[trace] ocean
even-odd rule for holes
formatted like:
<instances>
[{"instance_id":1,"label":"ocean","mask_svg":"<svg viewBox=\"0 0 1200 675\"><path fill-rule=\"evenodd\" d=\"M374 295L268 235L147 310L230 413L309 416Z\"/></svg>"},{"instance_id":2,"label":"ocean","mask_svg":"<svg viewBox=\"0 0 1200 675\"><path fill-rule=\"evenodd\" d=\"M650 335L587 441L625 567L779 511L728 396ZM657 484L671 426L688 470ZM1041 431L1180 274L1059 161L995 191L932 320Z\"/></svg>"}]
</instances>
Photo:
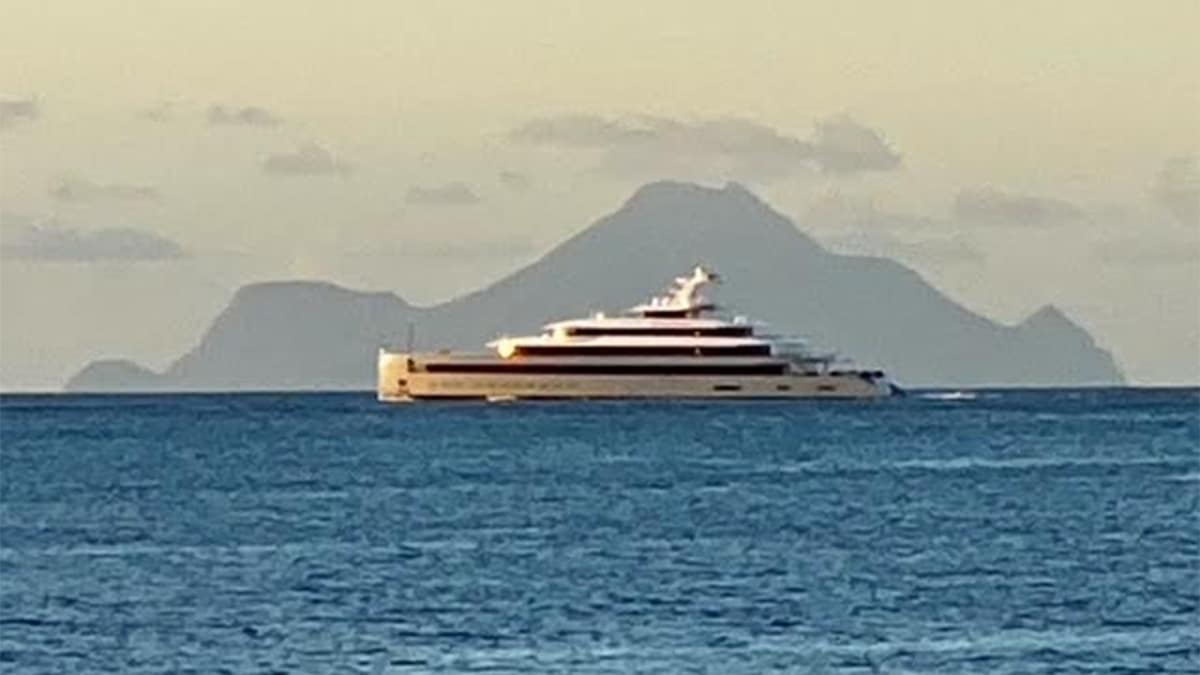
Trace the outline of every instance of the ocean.
<instances>
[{"instance_id":1,"label":"ocean","mask_svg":"<svg viewBox=\"0 0 1200 675\"><path fill-rule=\"evenodd\" d=\"M1200 671L1200 389L1096 389L928 393L880 402L377 404L371 394L294 394L0 397L0 671L15 673L371 673L448 672L1151 673Z\"/></svg>"}]
</instances>

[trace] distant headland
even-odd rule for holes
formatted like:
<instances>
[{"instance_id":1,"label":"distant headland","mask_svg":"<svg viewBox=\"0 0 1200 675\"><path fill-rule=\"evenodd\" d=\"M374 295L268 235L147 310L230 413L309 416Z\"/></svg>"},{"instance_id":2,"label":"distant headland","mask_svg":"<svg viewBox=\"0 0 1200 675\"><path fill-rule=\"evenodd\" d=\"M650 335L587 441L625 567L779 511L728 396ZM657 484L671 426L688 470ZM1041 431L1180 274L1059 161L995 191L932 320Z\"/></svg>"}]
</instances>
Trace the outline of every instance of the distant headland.
<instances>
[{"instance_id":1,"label":"distant headland","mask_svg":"<svg viewBox=\"0 0 1200 675\"><path fill-rule=\"evenodd\" d=\"M192 349L159 373L126 360L108 359L88 364L65 384L70 392L248 390L372 389L377 347L402 342L412 325L419 348L475 348L499 334L530 330L553 318L590 309L621 309L640 299L646 289L660 286L663 269L687 269L699 262L712 264L737 282L722 288L718 299L781 330L806 336L815 345L837 346L863 364L884 366L903 384L913 386L1065 386L1121 384L1124 380L1111 355L1057 308L1047 305L1016 325L1003 325L958 305L904 265L888 259L837 254L827 250L745 188L732 183L718 189L677 182L654 182L641 188L619 208L526 267L485 288L433 307L414 307L392 293L354 291L324 282L294 281L252 284L241 288Z\"/></svg>"}]
</instances>

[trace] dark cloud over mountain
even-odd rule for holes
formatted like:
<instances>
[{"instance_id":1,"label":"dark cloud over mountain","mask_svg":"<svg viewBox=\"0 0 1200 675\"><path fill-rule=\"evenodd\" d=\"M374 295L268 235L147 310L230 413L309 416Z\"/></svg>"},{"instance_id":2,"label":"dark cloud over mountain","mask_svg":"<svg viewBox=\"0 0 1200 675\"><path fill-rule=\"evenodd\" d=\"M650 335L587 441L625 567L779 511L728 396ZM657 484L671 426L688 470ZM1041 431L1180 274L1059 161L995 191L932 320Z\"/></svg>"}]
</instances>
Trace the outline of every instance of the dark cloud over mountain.
<instances>
[{"instance_id":1,"label":"dark cloud over mountain","mask_svg":"<svg viewBox=\"0 0 1200 675\"><path fill-rule=\"evenodd\" d=\"M925 261L948 264L982 264L986 258L980 250L960 237L955 236L941 239L928 239L910 242L904 241L896 241L892 249L884 248L885 256L893 252L898 258L918 261Z\"/></svg>"},{"instance_id":2,"label":"dark cloud over mountain","mask_svg":"<svg viewBox=\"0 0 1200 675\"><path fill-rule=\"evenodd\" d=\"M152 186L114 183L102 184L81 178L66 178L61 180L50 189L49 194L54 200L65 203L79 203L101 201L142 201L158 199L158 190Z\"/></svg>"},{"instance_id":3,"label":"dark cloud over mountain","mask_svg":"<svg viewBox=\"0 0 1200 675\"><path fill-rule=\"evenodd\" d=\"M890 148L880 133L861 124L846 115L841 115L817 124L812 142L815 158L825 171L831 173L853 173L865 171L882 171L897 168L901 162L901 156Z\"/></svg>"},{"instance_id":4,"label":"dark cloud over mountain","mask_svg":"<svg viewBox=\"0 0 1200 675\"><path fill-rule=\"evenodd\" d=\"M985 262L985 256L974 246L958 235L946 237L926 238L911 240L898 237L888 232L857 231L852 233L821 239L822 243L839 253L897 259L913 263L927 263L937 265L973 265Z\"/></svg>"},{"instance_id":5,"label":"dark cloud over mountain","mask_svg":"<svg viewBox=\"0 0 1200 675\"><path fill-rule=\"evenodd\" d=\"M821 237L822 242L843 253L893 258L914 262L944 265L977 264L985 261L984 255L951 223L944 220L881 209L869 198L830 194L818 200L809 208L801 222L816 231L830 233Z\"/></svg>"},{"instance_id":6,"label":"dark cloud over mountain","mask_svg":"<svg viewBox=\"0 0 1200 675\"><path fill-rule=\"evenodd\" d=\"M31 97L27 99L16 99L0 98L0 130L12 128L23 122L30 122L39 118L41 114L40 104L36 98Z\"/></svg>"},{"instance_id":7,"label":"dark cloud over mountain","mask_svg":"<svg viewBox=\"0 0 1200 675\"><path fill-rule=\"evenodd\" d=\"M1190 225L1200 224L1200 155L1184 155L1166 160L1157 177L1153 191L1155 199L1171 213L1181 224Z\"/></svg>"},{"instance_id":8,"label":"dark cloud over mountain","mask_svg":"<svg viewBox=\"0 0 1200 675\"><path fill-rule=\"evenodd\" d=\"M414 186L409 189L406 196L406 201L411 204L426 205L455 206L465 206L479 203L481 199L470 187L461 182L454 182L443 185L428 187Z\"/></svg>"},{"instance_id":9,"label":"dark cloud over mountain","mask_svg":"<svg viewBox=\"0 0 1200 675\"><path fill-rule=\"evenodd\" d=\"M424 259L433 258L464 261L499 258L512 258L530 255L536 251L534 244L526 238L512 237L500 239L487 239L476 241L459 240L453 241L419 243L405 242L402 255Z\"/></svg>"},{"instance_id":10,"label":"dark cloud over mountain","mask_svg":"<svg viewBox=\"0 0 1200 675\"><path fill-rule=\"evenodd\" d=\"M1094 253L1102 262L1119 265L1143 266L1178 265L1192 265L1200 269L1200 236L1193 236L1189 239L1155 239L1131 238L1102 242L1093 247Z\"/></svg>"},{"instance_id":11,"label":"dark cloud over mountain","mask_svg":"<svg viewBox=\"0 0 1200 675\"><path fill-rule=\"evenodd\" d=\"M1059 199L1010 193L987 188L960 191L953 205L953 216L961 222L984 225L1005 226L1042 226L1060 224L1079 220L1083 215L1082 211L1073 204Z\"/></svg>"},{"instance_id":12,"label":"dark cloud over mountain","mask_svg":"<svg viewBox=\"0 0 1200 675\"><path fill-rule=\"evenodd\" d=\"M163 261L188 257L186 252L179 244L160 236L140 229L121 227L100 229L88 232L50 224L22 228L0 243L0 258L16 260L73 262L120 261Z\"/></svg>"},{"instance_id":13,"label":"dark cloud over mountain","mask_svg":"<svg viewBox=\"0 0 1200 675\"><path fill-rule=\"evenodd\" d=\"M214 105L208 109L207 118L210 125L238 125L262 127L276 126L282 123L283 119L266 109L255 106L236 106Z\"/></svg>"},{"instance_id":14,"label":"dark cloud over mountain","mask_svg":"<svg viewBox=\"0 0 1200 675\"><path fill-rule=\"evenodd\" d=\"M826 228L873 230L923 230L944 232L954 228L945 221L929 217L897 212L881 208L869 197L832 193L828 193L815 200L810 206L802 222Z\"/></svg>"},{"instance_id":15,"label":"dark cloud over mountain","mask_svg":"<svg viewBox=\"0 0 1200 675\"><path fill-rule=\"evenodd\" d=\"M313 142L299 146L295 151L273 154L267 157L263 164L263 172L280 176L313 176L344 175L352 172L352 166L340 160L327 150Z\"/></svg>"},{"instance_id":16,"label":"dark cloud over mountain","mask_svg":"<svg viewBox=\"0 0 1200 675\"><path fill-rule=\"evenodd\" d=\"M595 115L574 114L534 119L510 131L510 141L527 145L598 150L603 151L602 167L619 173L633 175L673 168L707 168L726 174L765 178L773 178L815 169L832 174L849 174L897 169L902 160L879 133L843 114L818 123L811 138L803 139L788 135L763 124L740 118L688 121L652 116L639 116L611 119Z\"/></svg>"},{"instance_id":17,"label":"dark cloud over mountain","mask_svg":"<svg viewBox=\"0 0 1200 675\"><path fill-rule=\"evenodd\" d=\"M531 187L533 182L530 176L520 172L509 170L499 171L498 178L501 184L510 190L519 191L527 190Z\"/></svg>"}]
</instances>

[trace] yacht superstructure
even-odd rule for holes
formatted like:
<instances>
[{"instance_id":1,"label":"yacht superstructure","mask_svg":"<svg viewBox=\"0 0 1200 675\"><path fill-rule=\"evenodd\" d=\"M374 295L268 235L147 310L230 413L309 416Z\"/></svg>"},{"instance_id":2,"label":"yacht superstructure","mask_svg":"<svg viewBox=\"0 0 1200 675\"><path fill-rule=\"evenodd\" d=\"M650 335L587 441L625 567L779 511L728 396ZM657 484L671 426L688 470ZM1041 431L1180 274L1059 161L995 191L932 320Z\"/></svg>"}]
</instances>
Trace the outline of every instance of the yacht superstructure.
<instances>
[{"instance_id":1,"label":"yacht superstructure","mask_svg":"<svg viewBox=\"0 0 1200 675\"><path fill-rule=\"evenodd\" d=\"M801 339L757 334L755 325L740 317L730 320L709 315L717 308L700 291L720 278L705 267L696 267L689 276L677 278L668 292L629 309L623 316L602 315L547 323L541 334L521 337L503 337L486 344L493 352L481 354L379 352L378 395L382 401L453 398L503 400L534 398L874 398L890 395L895 389L881 371L838 366L834 356L813 354Z\"/></svg>"}]
</instances>

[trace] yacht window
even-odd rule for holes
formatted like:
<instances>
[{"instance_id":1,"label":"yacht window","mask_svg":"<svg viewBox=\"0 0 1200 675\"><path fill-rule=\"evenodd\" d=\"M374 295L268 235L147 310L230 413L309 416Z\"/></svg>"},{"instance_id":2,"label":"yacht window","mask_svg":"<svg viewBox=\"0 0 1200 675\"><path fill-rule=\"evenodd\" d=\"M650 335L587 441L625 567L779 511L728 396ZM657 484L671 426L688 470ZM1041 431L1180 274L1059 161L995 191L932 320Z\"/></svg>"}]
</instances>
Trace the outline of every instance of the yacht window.
<instances>
[{"instance_id":1,"label":"yacht window","mask_svg":"<svg viewBox=\"0 0 1200 675\"><path fill-rule=\"evenodd\" d=\"M687 327L656 326L633 327L616 327L580 326L568 329L569 334L576 336L706 336L733 337L747 337L752 335L752 328L747 326Z\"/></svg>"},{"instance_id":2,"label":"yacht window","mask_svg":"<svg viewBox=\"0 0 1200 675\"><path fill-rule=\"evenodd\" d=\"M763 344L745 344L747 345L717 346L658 345L600 345L596 346L554 345L522 345L516 348L516 353L525 356L692 356L696 357L715 356L770 356L770 346Z\"/></svg>"}]
</instances>

